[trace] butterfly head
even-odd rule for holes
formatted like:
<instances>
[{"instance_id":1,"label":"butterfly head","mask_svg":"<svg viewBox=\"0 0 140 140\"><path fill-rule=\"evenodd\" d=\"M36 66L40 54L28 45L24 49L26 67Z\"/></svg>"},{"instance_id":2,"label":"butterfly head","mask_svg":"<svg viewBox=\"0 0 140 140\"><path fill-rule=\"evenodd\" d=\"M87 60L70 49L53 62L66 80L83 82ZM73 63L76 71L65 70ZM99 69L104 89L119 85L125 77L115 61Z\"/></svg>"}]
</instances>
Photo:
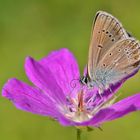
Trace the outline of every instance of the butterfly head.
<instances>
[{"instance_id":1,"label":"butterfly head","mask_svg":"<svg viewBox=\"0 0 140 140\"><path fill-rule=\"evenodd\" d=\"M84 76L80 78L80 83L84 85L86 85L89 81L89 80L88 76Z\"/></svg>"},{"instance_id":2,"label":"butterfly head","mask_svg":"<svg viewBox=\"0 0 140 140\"><path fill-rule=\"evenodd\" d=\"M90 88L94 88L92 87L96 86L96 81L93 80L91 81L90 77L86 75L87 76L84 76L80 78L80 83L89 87Z\"/></svg>"}]
</instances>

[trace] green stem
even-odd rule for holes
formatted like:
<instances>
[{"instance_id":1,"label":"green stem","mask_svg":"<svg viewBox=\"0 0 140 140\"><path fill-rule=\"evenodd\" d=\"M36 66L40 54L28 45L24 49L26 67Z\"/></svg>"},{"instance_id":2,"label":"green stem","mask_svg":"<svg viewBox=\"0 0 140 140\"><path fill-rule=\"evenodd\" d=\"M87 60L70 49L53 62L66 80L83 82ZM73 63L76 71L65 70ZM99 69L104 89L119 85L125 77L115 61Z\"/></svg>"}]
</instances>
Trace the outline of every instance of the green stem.
<instances>
[{"instance_id":1,"label":"green stem","mask_svg":"<svg viewBox=\"0 0 140 140\"><path fill-rule=\"evenodd\" d=\"M81 140L81 135L82 131L79 129L77 129L77 140Z\"/></svg>"}]
</instances>

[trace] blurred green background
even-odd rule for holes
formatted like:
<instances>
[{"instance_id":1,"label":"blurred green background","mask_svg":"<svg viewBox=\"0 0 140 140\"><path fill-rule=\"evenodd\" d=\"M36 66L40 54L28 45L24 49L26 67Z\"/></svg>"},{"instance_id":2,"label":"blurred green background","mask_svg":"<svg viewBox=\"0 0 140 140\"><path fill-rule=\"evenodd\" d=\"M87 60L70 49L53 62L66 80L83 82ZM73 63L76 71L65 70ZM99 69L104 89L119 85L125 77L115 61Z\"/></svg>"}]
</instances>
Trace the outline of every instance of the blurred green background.
<instances>
[{"instance_id":1,"label":"blurred green background","mask_svg":"<svg viewBox=\"0 0 140 140\"><path fill-rule=\"evenodd\" d=\"M24 81L29 82L24 71L24 63L25 57L29 55L37 59L39 59L45 56L51 51L65 47L70 49L76 57L79 63L81 72L87 62L88 48L91 29L92 21L95 14L98 10L104 10L110 12L119 19L127 30L133 33L136 38L140 39L140 0L90 0L41 0L0 0L0 89L8 78L15 77ZM59 140L57 139L66 140L76 139L74 127L63 127L45 117L34 115L18 110L6 99L0 97L0 139L3 140ZM82 136L83 140L132 140L136 140L140 138L140 112L135 112L123 118L111 122L105 123L102 127L104 131L102 132L97 129L94 131L89 133L85 132ZM126 82L119 92L122 93L120 99L133 94L140 92L140 74L138 74Z\"/></svg>"}]
</instances>

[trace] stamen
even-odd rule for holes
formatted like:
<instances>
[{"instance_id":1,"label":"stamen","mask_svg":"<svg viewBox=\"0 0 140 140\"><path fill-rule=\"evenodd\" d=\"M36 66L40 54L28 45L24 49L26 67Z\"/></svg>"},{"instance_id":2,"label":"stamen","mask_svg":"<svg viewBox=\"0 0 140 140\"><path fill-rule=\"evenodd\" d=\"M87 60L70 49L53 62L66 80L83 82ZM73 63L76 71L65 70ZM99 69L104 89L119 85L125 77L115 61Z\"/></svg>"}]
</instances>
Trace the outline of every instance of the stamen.
<instances>
[{"instance_id":1,"label":"stamen","mask_svg":"<svg viewBox=\"0 0 140 140\"><path fill-rule=\"evenodd\" d=\"M88 101L86 103L88 104L92 102L95 102L96 98L97 100L97 95L93 95L95 96L90 97Z\"/></svg>"},{"instance_id":2,"label":"stamen","mask_svg":"<svg viewBox=\"0 0 140 140\"><path fill-rule=\"evenodd\" d=\"M89 89L85 89L83 86L78 93L74 96L68 95L67 100L67 105L66 105L64 110L62 110L65 116L70 119L76 122L80 122L89 120L90 119L98 112L102 109L108 107L112 104L113 104L116 99L116 98L115 94L108 98L110 99L104 98L104 95L97 93L99 92L93 93L91 93L87 91ZM75 95L75 90L74 93Z\"/></svg>"},{"instance_id":3,"label":"stamen","mask_svg":"<svg viewBox=\"0 0 140 140\"><path fill-rule=\"evenodd\" d=\"M83 91L81 91L78 95L78 112L83 112L84 110L84 106L83 95Z\"/></svg>"}]
</instances>

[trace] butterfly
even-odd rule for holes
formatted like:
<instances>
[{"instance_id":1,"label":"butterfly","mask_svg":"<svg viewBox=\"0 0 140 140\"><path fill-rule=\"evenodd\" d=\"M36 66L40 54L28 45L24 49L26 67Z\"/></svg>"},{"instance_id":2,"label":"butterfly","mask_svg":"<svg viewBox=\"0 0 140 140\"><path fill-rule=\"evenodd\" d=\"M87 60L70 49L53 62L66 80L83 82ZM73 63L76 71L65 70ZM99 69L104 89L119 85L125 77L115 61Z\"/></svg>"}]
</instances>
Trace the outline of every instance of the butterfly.
<instances>
[{"instance_id":1,"label":"butterfly","mask_svg":"<svg viewBox=\"0 0 140 140\"><path fill-rule=\"evenodd\" d=\"M95 86L98 87L100 92L101 92L106 89L112 84L116 83L120 81L129 75L130 75L135 71L139 69L140 65L140 43L126 31L125 30L120 22L115 17L108 13L103 11L100 11L96 14L91 35L91 39L89 49L89 51L87 69L87 74L80 79L81 83L91 88Z\"/></svg>"}]
</instances>

